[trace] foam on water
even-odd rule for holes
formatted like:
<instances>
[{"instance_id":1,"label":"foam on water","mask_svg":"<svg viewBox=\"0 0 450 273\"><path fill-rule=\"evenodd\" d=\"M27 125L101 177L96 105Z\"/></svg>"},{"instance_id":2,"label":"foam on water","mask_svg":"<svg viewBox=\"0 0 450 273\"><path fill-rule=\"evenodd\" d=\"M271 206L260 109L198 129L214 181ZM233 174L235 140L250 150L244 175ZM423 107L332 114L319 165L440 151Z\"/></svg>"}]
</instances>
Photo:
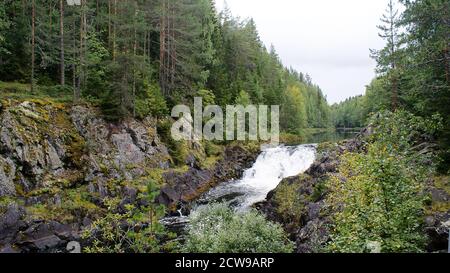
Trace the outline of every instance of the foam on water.
<instances>
[{"instance_id":1,"label":"foam on water","mask_svg":"<svg viewBox=\"0 0 450 273\"><path fill-rule=\"evenodd\" d=\"M269 192L276 188L283 178L297 175L304 172L311 166L315 159L316 149L315 145L301 145L299 146L280 146L273 148L265 148L257 159L252 168L245 171L243 177L239 180L222 184L212 190L204 196L203 201L225 201L230 203L230 205L239 209L247 209L253 204L264 200Z\"/></svg>"}]
</instances>

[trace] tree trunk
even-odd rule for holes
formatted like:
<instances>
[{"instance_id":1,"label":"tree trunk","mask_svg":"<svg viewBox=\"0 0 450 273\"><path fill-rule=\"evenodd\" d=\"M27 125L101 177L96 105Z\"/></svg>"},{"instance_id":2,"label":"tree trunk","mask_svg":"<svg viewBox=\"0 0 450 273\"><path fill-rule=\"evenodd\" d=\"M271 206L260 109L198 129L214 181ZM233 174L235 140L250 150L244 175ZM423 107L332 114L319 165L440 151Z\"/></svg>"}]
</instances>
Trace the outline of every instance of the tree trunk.
<instances>
[{"instance_id":1,"label":"tree trunk","mask_svg":"<svg viewBox=\"0 0 450 273\"><path fill-rule=\"evenodd\" d=\"M32 21L31 36L32 42L31 40L32 46L31 51L31 93L34 93L35 89L34 83L35 73L35 27L36 13L35 0L32 0Z\"/></svg>"},{"instance_id":2,"label":"tree trunk","mask_svg":"<svg viewBox=\"0 0 450 273\"><path fill-rule=\"evenodd\" d=\"M166 48L166 43L165 45L166 39L166 24L165 20L166 20L165 16L166 8L166 2L167 1L163 0L162 13L160 16L160 72L159 70L160 83L161 89L164 95L168 95L167 94L165 79L165 65L166 59L165 61L166 52L165 54Z\"/></svg>"},{"instance_id":3,"label":"tree trunk","mask_svg":"<svg viewBox=\"0 0 450 273\"><path fill-rule=\"evenodd\" d=\"M111 38L112 34L110 33L112 33L111 20L111 0L108 0L108 47L110 51L111 49Z\"/></svg>"},{"instance_id":4,"label":"tree trunk","mask_svg":"<svg viewBox=\"0 0 450 273\"><path fill-rule=\"evenodd\" d=\"M74 102L75 102L77 95L77 67L74 61L71 66L72 70L72 76L73 94ZM76 60L77 56L77 48L76 39L74 36L73 41L73 51L72 49L73 55L73 60ZM75 32L76 28L76 24L74 20L73 25L73 29Z\"/></svg>"},{"instance_id":5,"label":"tree trunk","mask_svg":"<svg viewBox=\"0 0 450 273\"><path fill-rule=\"evenodd\" d=\"M113 57L113 61L117 60L116 59L116 30L117 12L117 0L114 0L114 16L113 21L114 19L113 26Z\"/></svg>"},{"instance_id":6,"label":"tree trunk","mask_svg":"<svg viewBox=\"0 0 450 273\"><path fill-rule=\"evenodd\" d=\"M171 86L174 86L175 82L176 68L176 46L175 27L175 8L176 7L172 6L172 24L171 29L172 33L171 36L172 41L171 58Z\"/></svg>"},{"instance_id":7,"label":"tree trunk","mask_svg":"<svg viewBox=\"0 0 450 273\"><path fill-rule=\"evenodd\" d=\"M60 83L63 87L65 84L65 60L64 41L64 0L60 0Z\"/></svg>"},{"instance_id":8,"label":"tree trunk","mask_svg":"<svg viewBox=\"0 0 450 273\"><path fill-rule=\"evenodd\" d=\"M133 117L136 117L136 106L135 108L136 102L135 104L136 96L136 68L135 70L136 64L137 44L137 30L136 26L137 8L136 1L134 1L134 9L135 7L134 14L134 18L133 25L134 35L133 54L133 80L132 93L133 99L132 97L133 105Z\"/></svg>"}]
</instances>

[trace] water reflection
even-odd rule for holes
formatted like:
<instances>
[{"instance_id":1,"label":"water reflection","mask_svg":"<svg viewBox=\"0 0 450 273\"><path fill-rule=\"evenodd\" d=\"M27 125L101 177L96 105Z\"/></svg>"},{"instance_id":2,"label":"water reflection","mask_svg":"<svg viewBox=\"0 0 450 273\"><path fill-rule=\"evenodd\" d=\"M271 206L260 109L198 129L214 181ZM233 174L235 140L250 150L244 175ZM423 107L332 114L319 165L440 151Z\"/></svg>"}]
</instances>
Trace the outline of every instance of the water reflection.
<instances>
[{"instance_id":1,"label":"water reflection","mask_svg":"<svg viewBox=\"0 0 450 273\"><path fill-rule=\"evenodd\" d=\"M333 142L337 142L342 140L349 139L355 137L355 135L359 133L361 131L358 129L338 129L334 130L331 130L317 133L313 134L306 134L304 143L314 143Z\"/></svg>"}]
</instances>

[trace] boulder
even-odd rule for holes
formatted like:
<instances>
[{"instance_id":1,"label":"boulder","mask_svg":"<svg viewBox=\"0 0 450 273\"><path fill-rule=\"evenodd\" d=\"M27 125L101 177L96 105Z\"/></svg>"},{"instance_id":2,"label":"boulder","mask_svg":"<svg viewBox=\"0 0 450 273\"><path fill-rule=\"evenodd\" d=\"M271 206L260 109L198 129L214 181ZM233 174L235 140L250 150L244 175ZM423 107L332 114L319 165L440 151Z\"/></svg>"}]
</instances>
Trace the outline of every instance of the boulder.
<instances>
[{"instance_id":1,"label":"boulder","mask_svg":"<svg viewBox=\"0 0 450 273\"><path fill-rule=\"evenodd\" d=\"M24 214L24 210L20 206L15 203L10 203L4 208L0 208L0 244L10 241L16 235L19 230L23 225L23 223L21 220Z\"/></svg>"}]
</instances>

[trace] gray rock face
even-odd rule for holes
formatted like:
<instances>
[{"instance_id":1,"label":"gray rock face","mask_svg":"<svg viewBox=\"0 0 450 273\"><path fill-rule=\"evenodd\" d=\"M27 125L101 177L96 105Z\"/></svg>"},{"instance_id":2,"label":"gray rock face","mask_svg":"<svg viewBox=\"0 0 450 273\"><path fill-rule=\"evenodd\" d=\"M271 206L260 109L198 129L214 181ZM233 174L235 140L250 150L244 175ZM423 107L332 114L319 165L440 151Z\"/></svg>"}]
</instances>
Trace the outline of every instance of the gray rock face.
<instances>
[{"instance_id":1,"label":"gray rock face","mask_svg":"<svg viewBox=\"0 0 450 273\"><path fill-rule=\"evenodd\" d=\"M11 196L16 194L16 186L27 192L46 185L50 181L67 178L68 174L75 171L82 172L83 180L90 182L105 179L132 179L142 176L146 168L159 167L168 167L170 157L166 148L160 141L156 133L156 122L149 118L142 121L131 120L117 124L106 122L96 110L82 106L76 106L70 109L62 108L51 103L43 104L25 101L3 109L0 115L0 196Z\"/></svg>"},{"instance_id":2,"label":"gray rock face","mask_svg":"<svg viewBox=\"0 0 450 273\"><path fill-rule=\"evenodd\" d=\"M58 176L58 171L64 167L64 157L66 153L65 135L60 132L68 129L56 124L55 120L62 111L50 107L42 106L29 102L24 102L6 109L0 113L0 175L2 183L0 191L0 196L11 195L15 195L15 190L12 190L12 183L19 185L25 190L30 190L40 185L43 181L46 175L54 175Z\"/></svg>"},{"instance_id":3,"label":"gray rock face","mask_svg":"<svg viewBox=\"0 0 450 273\"><path fill-rule=\"evenodd\" d=\"M443 208L435 210L429 210L428 214L425 220L425 229L428 235L429 239L427 249L430 252L442 252L446 253L448 248L448 242L450 226L450 210L448 209L448 205L444 206L450 202L450 196L448 192L441 187L436 187L435 179L430 179L429 183L427 186L427 192L431 198L432 205L441 205ZM447 181L442 181L444 185L448 185L450 181L448 177L440 178Z\"/></svg>"},{"instance_id":4,"label":"gray rock face","mask_svg":"<svg viewBox=\"0 0 450 273\"><path fill-rule=\"evenodd\" d=\"M74 106L70 114L74 125L81 136L85 139L89 150L88 169L86 180L90 182L106 178L117 179L121 178L132 179L142 176L144 168L161 167L168 167L170 158L167 149L160 141L156 133L156 123L153 119L148 118L141 122L134 120L125 121L118 124L109 123L99 117L100 115L95 110L80 106Z\"/></svg>"},{"instance_id":5,"label":"gray rock face","mask_svg":"<svg viewBox=\"0 0 450 273\"><path fill-rule=\"evenodd\" d=\"M116 148L118 152L117 154L117 158L120 164L141 164L145 160L145 156L141 149L136 146L130 134L114 134L112 137L112 141Z\"/></svg>"},{"instance_id":6,"label":"gray rock face","mask_svg":"<svg viewBox=\"0 0 450 273\"><path fill-rule=\"evenodd\" d=\"M175 207L185 209L183 206L187 203L193 200L212 187L220 183L239 177L243 174L244 170L249 168L254 162L259 153L247 150L239 146L230 146L225 149L224 158L217 163L213 168L204 170L199 168L191 167L188 171L183 173L169 172L164 175L164 179L167 185L161 189L160 195L158 198L158 202L172 208Z\"/></svg>"},{"instance_id":7,"label":"gray rock face","mask_svg":"<svg viewBox=\"0 0 450 273\"><path fill-rule=\"evenodd\" d=\"M2 213L0 213L0 247L2 244L2 242L7 242L11 241L13 237L17 234L20 228L23 224L21 220L24 214L24 210L15 203L11 203L6 206L6 208L1 208L2 210L6 210Z\"/></svg>"},{"instance_id":8,"label":"gray rock face","mask_svg":"<svg viewBox=\"0 0 450 273\"><path fill-rule=\"evenodd\" d=\"M85 185L83 193L91 195L83 200L93 206L102 205L102 199L113 196L123 198L123 205L136 202L138 193L133 187L122 190L120 183L110 186L118 181L133 181L147 175L152 168L168 168L170 160L169 152L157 136L155 120L148 118L142 121L130 120L116 124L105 121L96 109L83 106L70 107L52 102L36 100L32 102L11 101L0 110L0 197L7 197L13 200L22 199L27 207L42 205L45 210L47 206L60 209L69 202L67 194L69 188L77 191ZM82 208L72 210L68 221L75 221L79 226L69 226L43 219L37 222L15 203L4 208L0 206L0 252L50 252L64 248L68 240L77 238L81 226L91 221Z\"/></svg>"},{"instance_id":9,"label":"gray rock face","mask_svg":"<svg viewBox=\"0 0 450 273\"><path fill-rule=\"evenodd\" d=\"M16 191L15 189L14 178L15 180L16 167L14 163L11 159L4 159L4 158L0 156L0 196L10 196L15 195Z\"/></svg>"}]
</instances>

